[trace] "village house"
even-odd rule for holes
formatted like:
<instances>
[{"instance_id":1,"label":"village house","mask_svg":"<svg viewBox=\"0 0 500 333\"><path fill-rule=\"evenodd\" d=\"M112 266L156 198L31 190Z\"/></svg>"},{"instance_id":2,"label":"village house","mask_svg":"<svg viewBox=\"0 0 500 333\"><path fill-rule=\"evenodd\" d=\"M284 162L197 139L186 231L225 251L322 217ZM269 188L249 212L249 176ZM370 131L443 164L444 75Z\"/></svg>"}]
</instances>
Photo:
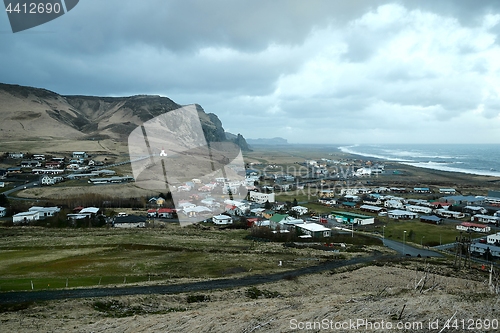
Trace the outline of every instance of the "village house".
<instances>
[{"instance_id":1,"label":"village house","mask_svg":"<svg viewBox=\"0 0 500 333\"><path fill-rule=\"evenodd\" d=\"M0 207L0 217L5 217L7 212L7 209L4 207Z\"/></svg>"},{"instance_id":2,"label":"village house","mask_svg":"<svg viewBox=\"0 0 500 333\"><path fill-rule=\"evenodd\" d=\"M328 228L320 224L314 223L303 223L301 224L297 224L295 225L297 232L300 236L298 237L305 238L327 238L331 236L331 229Z\"/></svg>"},{"instance_id":3,"label":"village house","mask_svg":"<svg viewBox=\"0 0 500 333\"><path fill-rule=\"evenodd\" d=\"M471 254L480 255L484 255L485 252L488 251L490 252L492 256L497 258L500 257L500 247L488 244L476 243L472 243L470 246L470 250Z\"/></svg>"},{"instance_id":4,"label":"village house","mask_svg":"<svg viewBox=\"0 0 500 333\"><path fill-rule=\"evenodd\" d=\"M500 232L497 233L492 235L488 235L487 238L487 243L492 244L499 244L500 242Z\"/></svg>"},{"instance_id":5,"label":"village house","mask_svg":"<svg viewBox=\"0 0 500 333\"><path fill-rule=\"evenodd\" d=\"M441 217L446 218L460 219L465 217L465 214L461 212L448 210L446 209L435 209L434 212L437 215Z\"/></svg>"},{"instance_id":6,"label":"village house","mask_svg":"<svg viewBox=\"0 0 500 333\"><path fill-rule=\"evenodd\" d=\"M410 219L415 219L419 217L420 216L416 213L404 210L396 210L398 209L394 210L388 211L388 217L392 219L396 219L400 220L401 219L405 220Z\"/></svg>"},{"instance_id":7,"label":"village house","mask_svg":"<svg viewBox=\"0 0 500 333\"><path fill-rule=\"evenodd\" d=\"M145 228L146 226L146 217L142 216L132 215L128 215L124 216L118 216L114 218L112 225L117 228Z\"/></svg>"},{"instance_id":8,"label":"village house","mask_svg":"<svg viewBox=\"0 0 500 333\"><path fill-rule=\"evenodd\" d=\"M44 185L54 185L56 183L55 178L47 176L43 176L41 179L41 184Z\"/></svg>"},{"instance_id":9,"label":"village house","mask_svg":"<svg viewBox=\"0 0 500 333\"><path fill-rule=\"evenodd\" d=\"M464 231L469 232L469 231L476 232L486 233L490 232L491 228L489 226L467 222L464 222L456 226L456 229L460 231Z\"/></svg>"},{"instance_id":10,"label":"village house","mask_svg":"<svg viewBox=\"0 0 500 333\"><path fill-rule=\"evenodd\" d=\"M12 152L8 153L8 158L13 159L20 159L24 158L24 153L20 152Z\"/></svg>"},{"instance_id":11,"label":"village house","mask_svg":"<svg viewBox=\"0 0 500 333\"><path fill-rule=\"evenodd\" d=\"M456 193L456 189L452 188L440 188L439 191L440 194L444 194L455 195Z\"/></svg>"},{"instance_id":12,"label":"village house","mask_svg":"<svg viewBox=\"0 0 500 333\"><path fill-rule=\"evenodd\" d=\"M265 210L265 208L254 208L250 210L250 213L258 217L263 217L263 214Z\"/></svg>"},{"instance_id":13,"label":"village house","mask_svg":"<svg viewBox=\"0 0 500 333\"><path fill-rule=\"evenodd\" d=\"M303 206L295 206L290 209L295 212L299 215L303 215L308 213L308 208Z\"/></svg>"},{"instance_id":14,"label":"village house","mask_svg":"<svg viewBox=\"0 0 500 333\"><path fill-rule=\"evenodd\" d=\"M56 215L60 212L60 208L58 207L42 207L34 206L28 209L31 212L38 212L39 214L39 219L42 219L47 217L51 217Z\"/></svg>"},{"instance_id":15,"label":"village house","mask_svg":"<svg viewBox=\"0 0 500 333\"><path fill-rule=\"evenodd\" d=\"M320 203L327 206L333 206L337 204L337 200L332 198L319 198L318 201Z\"/></svg>"},{"instance_id":16,"label":"village house","mask_svg":"<svg viewBox=\"0 0 500 333\"><path fill-rule=\"evenodd\" d=\"M86 152L73 152L72 154L72 158L75 159L84 159L88 158L88 156Z\"/></svg>"},{"instance_id":17,"label":"village house","mask_svg":"<svg viewBox=\"0 0 500 333\"><path fill-rule=\"evenodd\" d=\"M382 205L383 203L380 197L375 197L371 195L370 195L363 199L363 203L369 205Z\"/></svg>"},{"instance_id":18,"label":"village house","mask_svg":"<svg viewBox=\"0 0 500 333\"><path fill-rule=\"evenodd\" d=\"M165 203L165 199L161 197L153 197L149 199L148 202L150 205L154 205L159 207L164 205Z\"/></svg>"},{"instance_id":19,"label":"village house","mask_svg":"<svg viewBox=\"0 0 500 333\"><path fill-rule=\"evenodd\" d=\"M233 222L233 220L231 216L223 215L212 216L212 222L217 225L225 225L232 224Z\"/></svg>"},{"instance_id":20,"label":"village house","mask_svg":"<svg viewBox=\"0 0 500 333\"><path fill-rule=\"evenodd\" d=\"M427 187L415 187L414 189L413 187L413 192L416 193L421 193L428 194L433 192Z\"/></svg>"},{"instance_id":21,"label":"village house","mask_svg":"<svg viewBox=\"0 0 500 333\"><path fill-rule=\"evenodd\" d=\"M196 217L199 215L207 214L212 212L212 210L207 207L203 206L196 206L192 207L186 207L182 210L185 215L189 217Z\"/></svg>"},{"instance_id":22,"label":"village house","mask_svg":"<svg viewBox=\"0 0 500 333\"><path fill-rule=\"evenodd\" d=\"M42 164L41 163L39 160L25 160L21 162L21 168L36 168L41 167Z\"/></svg>"},{"instance_id":23,"label":"village house","mask_svg":"<svg viewBox=\"0 0 500 333\"><path fill-rule=\"evenodd\" d=\"M377 214L383 211L385 211L385 208L377 206L369 205L365 204L360 206L360 210L372 213L377 213Z\"/></svg>"},{"instance_id":24,"label":"village house","mask_svg":"<svg viewBox=\"0 0 500 333\"><path fill-rule=\"evenodd\" d=\"M330 189L321 189L319 192L319 196L322 198L331 198L335 197L335 191Z\"/></svg>"},{"instance_id":25,"label":"village house","mask_svg":"<svg viewBox=\"0 0 500 333\"><path fill-rule=\"evenodd\" d=\"M500 223L500 217L493 216L489 215L480 214L476 214L471 217L471 222L488 223L495 224Z\"/></svg>"},{"instance_id":26,"label":"village house","mask_svg":"<svg viewBox=\"0 0 500 333\"><path fill-rule=\"evenodd\" d=\"M448 208L452 205L449 203L438 201L436 201L431 203L432 207L434 207L436 209L450 209Z\"/></svg>"},{"instance_id":27,"label":"village house","mask_svg":"<svg viewBox=\"0 0 500 333\"><path fill-rule=\"evenodd\" d=\"M273 203L275 202L275 193L264 193L252 191L251 192L250 190L249 195L250 200L259 203L264 203L268 202Z\"/></svg>"},{"instance_id":28,"label":"village house","mask_svg":"<svg viewBox=\"0 0 500 333\"><path fill-rule=\"evenodd\" d=\"M147 217L150 218L155 218L157 217L157 213L158 213L156 209L150 209L148 210L147 211Z\"/></svg>"},{"instance_id":29,"label":"village house","mask_svg":"<svg viewBox=\"0 0 500 333\"><path fill-rule=\"evenodd\" d=\"M392 187L388 190L390 190L390 192L397 193L406 193L407 191L407 189L405 188Z\"/></svg>"},{"instance_id":30,"label":"village house","mask_svg":"<svg viewBox=\"0 0 500 333\"><path fill-rule=\"evenodd\" d=\"M39 220L39 212L37 211L30 211L26 212L22 212L14 215L12 217L13 224L25 224L30 222Z\"/></svg>"},{"instance_id":31,"label":"village house","mask_svg":"<svg viewBox=\"0 0 500 333\"><path fill-rule=\"evenodd\" d=\"M87 207L82 209L77 213L86 215L90 217L95 217L100 213L100 209L96 207Z\"/></svg>"},{"instance_id":32,"label":"village house","mask_svg":"<svg viewBox=\"0 0 500 333\"><path fill-rule=\"evenodd\" d=\"M408 205L404 208L408 211L416 213L421 213L428 214L432 213L433 209L429 207L426 207L414 205Z\"/></svg>"},{"instance_id":33,"label":"village house","mask_svg":"<svg viewBox=\"0 0 500 333\"><path fill-rule=\"evenodd\" d=\"M485 197L477 196L469 196L458 195L454 196L448 196L440 198L439 201L443 201L448 203L462 205L471 205L471 206L484 204L485 200Z\"/></svg>"},{"instance_id":34,"label":"village house","mask_svg":"<svg viewBox=\"0 0 500 333\"><path fill-rule=\"evenodd\" d=\"M473 215L478 214L487 214L488 212L488 210L483 207L479 206L465 206L462 210L464 213Z\"/></svg>"},{"instance_id":35,"label":"village house","mask_svg":"<svg viewBox=\"0 0 500 333\"><path fill-rule=\"evenodd\" d=\"M404 205L402 201L398 200L390 199L392 200L386 200L384 203L384 207L388 208L397 209L404 209Z\"/></svg>"},{"instance_id":36,"label":"village house","mask_svg":"<svg viewBox=\"0 0 500 333\"><path fill-rule=\"evenodd\" d=\"M439 217L434 215L424 215L420 216L420 221L426 223L434 224L438 225L442 223L442 218Z\"/></svg>"},{"instance_id":37,"label":"village house","mask_svg":"<svg viewBox=\"0 0 500 333\"><path fill-rule=\"evenodd\" d=\"M176 211L175 209L169 208L161 208L156 211L156 216L156 217L161 218L171 219ZM151 212L152 214L152 209L148 211L148 217ZM154 217L155 217L155 216L151 216Z\"/></svg>"},{"instance_id":38,"label":"village house","mask_svg":"<svg viewBox=\"0 0 500 333\"><path fill-rule=\"evenodd\" d=\"M370 224L374 224L375 220L373 216L370 216L364 215L348 212L336 211L332 211L330 215L329 214L329 218L334 219L341 223L347 224L366 225Z\"/></svg>"}]
</instances>

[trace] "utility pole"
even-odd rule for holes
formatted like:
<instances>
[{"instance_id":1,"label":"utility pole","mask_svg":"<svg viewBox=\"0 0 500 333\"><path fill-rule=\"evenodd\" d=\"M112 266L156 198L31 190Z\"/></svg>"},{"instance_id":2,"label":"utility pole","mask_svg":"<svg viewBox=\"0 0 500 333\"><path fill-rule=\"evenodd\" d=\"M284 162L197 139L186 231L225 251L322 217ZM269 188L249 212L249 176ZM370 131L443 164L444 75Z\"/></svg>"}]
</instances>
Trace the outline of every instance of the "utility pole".
<instances>
[{"instance_id":1,"label":"utility pole","mask_svg":"<svg viewBox=\"0 0 500 333\"><path fill-rule=\"evenodd\" d=\"M408 231L404 230L403 245L403 256L407 255L405 253L405 240L406 232Z\"/></svg>"}]
</instances>

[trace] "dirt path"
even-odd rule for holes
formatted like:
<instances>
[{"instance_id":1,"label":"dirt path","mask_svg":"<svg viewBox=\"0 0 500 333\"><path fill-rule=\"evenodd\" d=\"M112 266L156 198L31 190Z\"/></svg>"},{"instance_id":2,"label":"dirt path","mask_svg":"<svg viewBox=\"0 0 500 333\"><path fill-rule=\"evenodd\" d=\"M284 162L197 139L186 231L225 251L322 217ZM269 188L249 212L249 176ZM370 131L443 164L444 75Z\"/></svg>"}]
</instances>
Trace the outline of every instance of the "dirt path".
<instances>
[{"instance_id":1,"label":"dirt path","mask_svg":"<svg viewBox=\"0 0 500 333\"><path fill-rule=\"evenodd\" d=\"M188 283L168 285L127 287L109 288L96 288L80 289L27 292L14 292L0 293L0 304L12 304L28 302L67 299L99 297L134 295L157 294L174 294L179 293L234 288L254 285L272 282L296 277L307 274L311 274L342 267L372 262L378 260L387 260L397 258L393 256L383 256L376 254L368 257L360 257L348 260L340 261L329 261L316 266L307 267L290 271L264 275L255 275L239 278L212 280Z\"/></svg>"}]
</instances>

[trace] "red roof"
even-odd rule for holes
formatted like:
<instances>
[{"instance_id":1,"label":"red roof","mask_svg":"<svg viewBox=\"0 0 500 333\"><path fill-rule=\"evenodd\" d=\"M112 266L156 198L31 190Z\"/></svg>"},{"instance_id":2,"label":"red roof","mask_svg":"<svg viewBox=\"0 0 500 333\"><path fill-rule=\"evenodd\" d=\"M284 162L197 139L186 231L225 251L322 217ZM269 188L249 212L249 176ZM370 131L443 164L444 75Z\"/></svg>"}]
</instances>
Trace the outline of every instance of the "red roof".
<instances>
[{"instance_id":1,"label":"red roof","mask_svg":"<svg viewBox=\"0 0 500 333\"><path fill-rule=\"evenodd\" d=\"M150 209L146 212L151 213L155 213L158 211L155 209Z\"/></svg>"},{"instance_id":2,"label":"red roof","mask_svg":"<svg viewBox=\"0 0 500 333\"><path fill-rule=\"evenodd\" d=\"M443 207L446 206L451 206L451 204L446 202L432 202L432 205L436 206L440 206L439 205Z\"/></svg>"},{"instance_id":3,"label":"red roof","mask_svg":"<svg viewBox=\"0 0 500 333\"><path fill-rule=\"evenodd\" d=\"M487 228L488 226L481 224L477 224L468 222L464 222L460 224L463 226L468 227Z\"/></svg>"},{"instance_id":4,"label":"red roof","mask_svg":"<svg viewBox=\"0 0 500 333\"><path fill-rule=\"evenodd\" d=\"M162 208L158 210L158 213L171 213L175 212L175 209L167 208Z\"/></svg>"}]
</instances>

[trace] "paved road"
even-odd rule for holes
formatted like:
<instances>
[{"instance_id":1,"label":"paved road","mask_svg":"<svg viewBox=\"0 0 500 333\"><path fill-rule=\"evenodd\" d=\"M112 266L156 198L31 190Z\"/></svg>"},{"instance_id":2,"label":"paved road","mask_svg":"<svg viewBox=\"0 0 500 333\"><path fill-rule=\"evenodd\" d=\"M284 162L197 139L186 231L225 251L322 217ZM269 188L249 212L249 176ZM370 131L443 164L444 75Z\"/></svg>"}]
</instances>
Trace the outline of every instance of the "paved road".
<instances>
[{"instance_id":1,"label":"paved road","mask_svg":"<svg viewBox=\"0 0 500 333\"><path fill-rule=\"evenodd\" d=\"M263 275L254 275L241 278L210 280L200 282L166 285L128 287L106 288L94 288L62 290L50 290L30 292L10 292L0 293L0 304L13 304L25 302L42 301L64 299L101 297L131 295L158 294L171 294L187 292L195 292L219 289L224 289L248 286L278 281L292 277L308 274L316 273L341 267L376 261L392 260L397 258L393 256L383 256L375 254L368 257L360 257L348 260L329 261L316 266L307 267L290 271Z\"/></svg>"},{"instance_id":2,"label":"paved road","mask_svg":"<svg viewBox=\"0 0 500 333\"><path fill-rule=\"evenodd\" d=\"M440 253L433 251L421 248L417 248L401 242L393 241L395 240L383 239L384 245L404 255L417 256L419 255L423 257L441 257L444 256Z\"/></svg>"}]
</instances>

